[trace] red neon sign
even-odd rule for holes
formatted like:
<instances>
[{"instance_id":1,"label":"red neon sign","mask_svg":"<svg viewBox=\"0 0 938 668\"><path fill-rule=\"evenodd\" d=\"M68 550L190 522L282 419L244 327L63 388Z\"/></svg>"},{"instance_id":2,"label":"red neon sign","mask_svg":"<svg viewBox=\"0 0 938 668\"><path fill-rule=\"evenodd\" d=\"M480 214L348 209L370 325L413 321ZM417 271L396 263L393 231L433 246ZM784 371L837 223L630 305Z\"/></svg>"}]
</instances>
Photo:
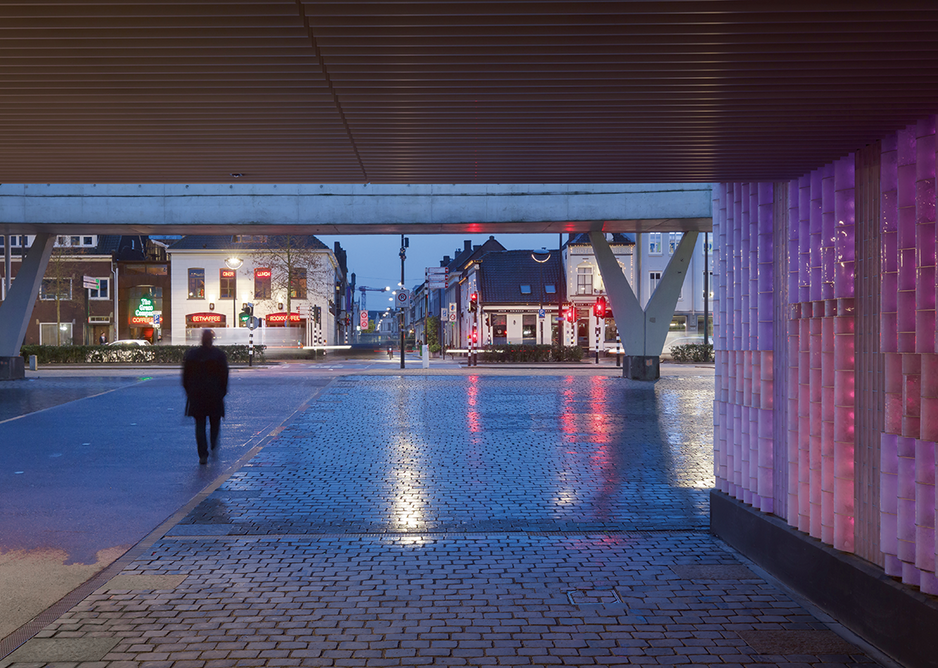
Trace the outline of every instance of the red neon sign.
<instances>
[{"instance_id":1,"label":"red neon sign","mask_svg":"<svg viewBox=\"0 0 938 668\"><path fill-rule=\"evenodd\" d=\"M129 324L134 325L153 325L153 316L131 316L129 319Z\"/></svg>"},{"instance_id":2,"label":"red neon sign","mask_svg":"<svg viewBox=\"0 0 938 668\"><path fill-rule=\"evenodd\" d=\"M225 321L224 320L225 316L221 314L207 313L197 313L193 314L186 315L187 322L190 324L219 324Z\"/></svg>"},{"instance_id":3,"label":"red neon sign","mask_svg":"<svg viewBox=\"0 0 938 668\"><path fill-rule=\"evenodd\" d=\"M287 313L276 313L274 314L270 314L266 316L267 321L272 323L276 323L285 322L287 317ZM290 318L290 322L299 322L302 320L301 316L297 313L289 314Z\"/></svg>"},{"instance_id":4,"label":"red neon sign","mask_svg":"<svg viewBox=\"0 0 938 668\"><path fill-rule=\"evenodd\" d=\"M272 274L270 269L255 269L255 278L270 278Z\"/></svg>"},{"instance_id":5,"label":"red neon sign","mask_svg":"<svg viewBox=\"0 0 938 668\"><path fill-rule=\"evenodd\" d=\"M221 277L224 278L231 278L235 277L235 270L223 269L221 271Z\"/></svg>"}]
</instances>

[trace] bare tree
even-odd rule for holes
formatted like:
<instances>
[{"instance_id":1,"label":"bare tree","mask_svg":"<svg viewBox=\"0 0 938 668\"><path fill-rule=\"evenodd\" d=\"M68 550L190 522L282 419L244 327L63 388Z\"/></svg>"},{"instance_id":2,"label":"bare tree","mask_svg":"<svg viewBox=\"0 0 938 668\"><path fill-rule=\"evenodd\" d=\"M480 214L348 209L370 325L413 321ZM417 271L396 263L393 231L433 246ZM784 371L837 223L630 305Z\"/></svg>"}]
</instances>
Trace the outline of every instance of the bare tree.
<instances>
[{"instance_id":1,"label":"bare tree","mask_svg":"<svg viewBox=\"0 0 938 668\"><path fill-rule=\"evenodd\" d=\"M336 266L328 249L313 236L289 235L268 236L266 245L251 252L256 267L269 268L271 272L271 288L268 300L278 302L282 300L286 306L287 318L284 326L291 327L289 314L292 313L292 304L294 300L305 300L311 303L328 305L330 299L334 299L334 283Z\"/></svg>"},{"instance_id":2,"label":"bare tree","mask_svg":"<svg viewBox=\"0 0 938 668\"><path fill-rule=\"evenodd\" d=\"M69 247L57 245L53 248L44 278L44 290L46 294L53 293L56 306L56 346L61 345L61 304L64 300L68 302L74 300L74 281L77 274L71 264L72 259Z\"/></svg>"}]
</instances>

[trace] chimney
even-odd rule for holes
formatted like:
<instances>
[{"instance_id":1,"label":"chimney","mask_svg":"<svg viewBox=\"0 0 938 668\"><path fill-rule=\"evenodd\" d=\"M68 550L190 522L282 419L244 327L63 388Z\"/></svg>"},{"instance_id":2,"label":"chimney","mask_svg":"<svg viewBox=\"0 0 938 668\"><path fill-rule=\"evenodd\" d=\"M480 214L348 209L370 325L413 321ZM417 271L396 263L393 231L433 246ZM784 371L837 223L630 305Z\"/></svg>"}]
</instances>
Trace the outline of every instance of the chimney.
<instances>
[{"instance_id":1,"label":"chimney","mask_svg":"<svg viewBox=\"0 0 938 668\"><path fill-rule=\"evenodd\" d=\"M472 250L472 245L471 240L464 240L464 251L469 252Z\"/></svg>"},{"instance_id":2,"label":"chimney","mask_svg":"<svg viewBox=\"0 0 938 668\"><path fill-rule=\"evenodd\" d=\"M451 259L449 255L445 255L440 263L441 268L442 267L446 267L451 263Z\"/></svg>"}]
</instances>

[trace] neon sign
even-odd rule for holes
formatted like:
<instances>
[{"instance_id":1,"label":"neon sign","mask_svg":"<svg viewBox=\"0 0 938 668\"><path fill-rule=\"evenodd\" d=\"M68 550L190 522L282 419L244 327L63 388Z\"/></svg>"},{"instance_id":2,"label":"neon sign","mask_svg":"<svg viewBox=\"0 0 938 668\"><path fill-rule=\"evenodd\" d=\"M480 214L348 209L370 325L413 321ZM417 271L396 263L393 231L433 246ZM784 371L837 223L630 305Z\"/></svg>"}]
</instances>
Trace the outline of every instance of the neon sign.
<instances>
[{"instance_id":1,"label":"neon sign","mask_svg":"<svg viewBox=\"0 0 938 668\"><path fill-rule=\"evenodd\" d=\"M270 278L272 274L271 269L255 269L255 278Z\"/></svg>"},{"instance_id":2,"label":"neon sign","mask_svg":"<svg viewBox=\"0 0 938 668\"><path fill-rule=\"evenodd\" d=\"M286 313L277 313L266 316L267 321L273 323L281 323L286 321L287 315ZM290 322L301 322L302 318L298 313L289 314L290 318Z\"/></svg>"},{"instance_id":3,"label":"neon sign","mask_svg":"<svg viewBox=\"0 0 938 668\"><path fill-rule=\"evenodd\" d=\"M225 269L221 270L221 277L224 278L231 278L235 277L235 271L233 270L232 270Z\"/></svg>"},{"instance_id":4,"label":"neon sign","mask_svg":"<svg viewBox=\"0 0 938 668\"><path fill-rule=\"evenodd\" d=\"M214 324L221 323L225 317L220 314L192 314L186 317L191 323L206 324Z\"/></svg>"},{"instance_id":5,"label":"neon sign","mask_svg":"<svg viewBox=\"0 0 938 668\"><path fill-rule=\"evenodd\" d=\"M139 304L133 315L139 317L145 317L152 318L155 313L155 307L152 299L148 297L141 297Z\"/></svg>"}]
</instances>

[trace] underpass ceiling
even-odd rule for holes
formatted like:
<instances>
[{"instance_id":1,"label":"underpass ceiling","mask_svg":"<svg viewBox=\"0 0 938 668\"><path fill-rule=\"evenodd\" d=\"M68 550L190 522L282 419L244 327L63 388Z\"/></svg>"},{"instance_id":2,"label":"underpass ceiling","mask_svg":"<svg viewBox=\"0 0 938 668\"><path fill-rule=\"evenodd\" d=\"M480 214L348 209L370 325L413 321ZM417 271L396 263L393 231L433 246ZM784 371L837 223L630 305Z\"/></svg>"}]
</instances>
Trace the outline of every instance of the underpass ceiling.
<instances>
[{"instance_id":1,"label":"underpass ceiling","mask_svg":"<svg viewBox=\"0 0 938 668\"><path fill-rule=\"evenodd\" d=\"M796 177L938 109L938 4L919 2L814 2L763 3L715 0L630 2L472 1L389 2L265 0L47 2L0 2L0 182L19 183L258 183L639 183L785 179Z\"/></svg>"}]
</instances>

